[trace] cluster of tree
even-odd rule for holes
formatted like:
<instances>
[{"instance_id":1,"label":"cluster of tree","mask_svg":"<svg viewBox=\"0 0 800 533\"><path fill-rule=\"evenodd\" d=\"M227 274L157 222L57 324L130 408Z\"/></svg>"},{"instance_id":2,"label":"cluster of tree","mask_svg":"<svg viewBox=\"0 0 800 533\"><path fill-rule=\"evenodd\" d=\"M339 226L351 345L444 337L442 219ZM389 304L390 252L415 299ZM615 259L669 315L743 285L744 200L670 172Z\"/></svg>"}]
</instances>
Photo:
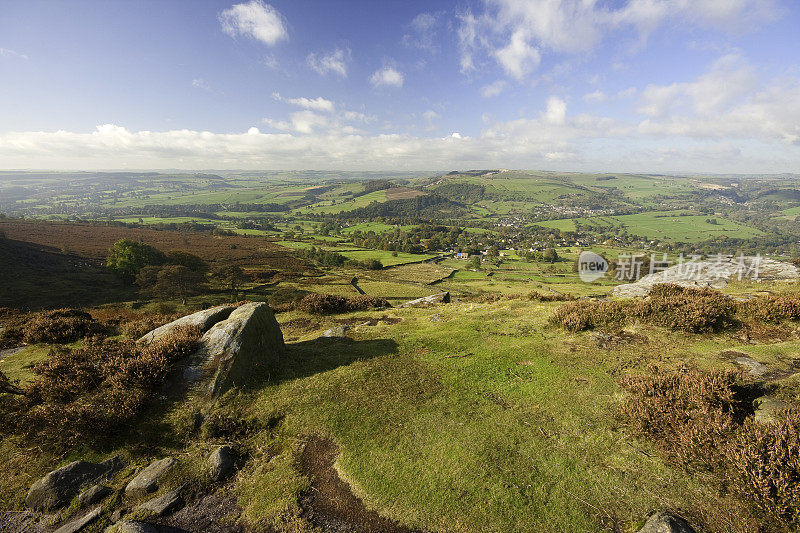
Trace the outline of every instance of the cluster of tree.
<instances>
[{"instance_id":1,"label":"cluster of tree","mask_svg":"<svg viewBox=\"0 0 800 533\"><path fill-rule=\"evenodd\" d=\"M449 217L468 214L464 205L452 201L437 195L427 195L408 199L391 200L381 203L375 202L367 206L343 213L338 217L347 218L366 219L376 217L407 217L414 220L435 219L443 217Z\"/></svg>"},{"instance_id":2,"label":"cluster of tree","mask_svg":"<svg viewBox=\"0 0 800 533\"><path fill-rule=\"evenodd\" d=\"M235 299L240 288L247 279L242 269L237 265L224 265L212 271L203 259L186 251L176 250L162 252L146 243L123 239L116 242L108 252L107 267L128 283L137 285L141 293L146 296L164 299L181 299L185 304L186 298L200 293L206 288L209 278L230 291Z\"/></svg>"},{"instance_id":3,"label":"cluster of tree","mask_svg":"<svg viewBox=\"0 0 800 533\"><path fill-rule=\"evenodd\" d=\"M383 264L379 260L373 259L362 260L364 261L349 259L340 253L333 251L329 251L314 246L300 251L299 255L305 259L309 260L324 266L336 267L340 267L345 265L366 270L379 270L383 268Z\"/></svg>"}]
</instances>

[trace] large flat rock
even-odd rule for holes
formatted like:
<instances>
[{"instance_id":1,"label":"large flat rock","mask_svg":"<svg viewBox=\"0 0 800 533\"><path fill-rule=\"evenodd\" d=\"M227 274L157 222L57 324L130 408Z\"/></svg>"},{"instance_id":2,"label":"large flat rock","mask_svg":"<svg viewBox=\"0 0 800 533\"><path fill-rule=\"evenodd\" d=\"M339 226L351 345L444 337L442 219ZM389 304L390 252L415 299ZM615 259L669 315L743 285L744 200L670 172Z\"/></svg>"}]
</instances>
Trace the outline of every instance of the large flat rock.
<instances>
[{"instance_id":1,"label":"large flat rock","mask_svg":"<svg viewBox=\"0 0 800 533\"><path fill-rule=\"evenodd\" d=\"M224 305L215 307L188 315L169 323L159 327L141 337L137 342L149 343L162 337L169 334L177 328L190 326L199 328L201 331L205 332L215 324L229 317L236 307L231 305Z\"/></svg>"},{"instance_id":2,"label":"large flat rock","mask_svg":"<svg viewBox=\"0 0 800 533\"><path fill-rule=\"evenodd\" d=\"M271 309L265 302L255 302L242 305L233 311L228 318L212 326L201 338L201 347L195 357L197 372L185 374L195 379L211 376L206 387L206 391L213 399L233 387L242 385L257 371L277 362L285 354L285 346L282 333Z\"/></svg>"},{"instance_id":3,"label":"large flat rock","mask_svg":"<svg viewBox=\"0 0 800 533\"><path fill-rule=\"evenodd\" d=\"M450 295L448 291L420 298L403 303L398 307L426 307L450 302Z\"/></svg>"},{"instance_id":4,"label":"large flat rock","mask_svg":"<svg viewBox=\"0 0 800 533\"><path fill-rule=\"evenodd\" d=\"M134 497L140 497L157 490L160 477L168 471L176 462L174 458L169 457L153 462L135 476L128 484L125 489L125 494Z\"/></svg>"},{"instance_id":5,"label":"large flat rock","mask_svg":"<svg viewBox=\"0 0 800 533\"><path fill-rule=\"evenodd\" d=\"M725 257L724 258L690 262L671 266L660 272L645 275L635 282L616 286L613 291L613 296L624 298L641 297L647 296L654 285L665 283L677 284L684 287L703 288L707 287L716 288L723 288L729 281L739 279L772 280L800 279L800 269L794 265L776 260L760 257L757 262L753 258Z\"/></svg>"},{"instance_id":6,"label":"large flat rock","mask_svg":"<svg viewBox=\"0 0 800 533\"><path fill-rule=\"evenodd\" d=\"M120 455L99 463L93 463L81 460L73 462L49 473L32 485L26 497L26 505L34 509L46 511L51 511L69 503L79 492L82 487L101 478L112 474L120 469L124 463Z\"/></svg>"}]
</instances>

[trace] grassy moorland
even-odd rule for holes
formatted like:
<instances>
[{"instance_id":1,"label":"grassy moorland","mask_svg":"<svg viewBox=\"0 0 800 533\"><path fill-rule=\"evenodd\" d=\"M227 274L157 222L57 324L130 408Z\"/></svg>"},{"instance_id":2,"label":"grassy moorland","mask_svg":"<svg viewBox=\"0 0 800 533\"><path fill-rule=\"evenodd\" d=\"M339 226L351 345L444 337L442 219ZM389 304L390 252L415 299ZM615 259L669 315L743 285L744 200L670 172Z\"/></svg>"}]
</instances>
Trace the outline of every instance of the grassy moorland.
<instances>
[{"instance_id":1,"label":"grassy moorland","mask_svg":"<svg viewBox=\"0 0 800 533\"><path fill-rule=\"evenodd\" d=\"M109 377L69 389L79 396L75 410L94 404L100 420L119 422L99 399L111 389L133 407L115 427L64 442L60 433L76 430L53 410L37 438L13 417L0 417L0 521L20 516L29 485L53 468L77 459L99 460L121 452L131 464L108 482L121 490L137 468L167 455L181 459L154 497L184 483L193 506L211 493L225 501L219 520L233 531L322 531L310 494L327 494L307 460L321 442L333 451L336 478L369 509L410 529L425 531L637 531L653 511L666 509L685 517L700 532L784 532L797 530L799 470L780 443L800 442L799 426L789 412L778 426L753 421L755 393L795 406L800 400L797 282L731 282L721 294L677 295L664 307L641 301L623 303L608 296L620 281L608 276L591 283L581 282L574 265L580 251L592 249L612 262L623 254L749 252L790 260L799 255L794 178L679 177L486 170L438 175L351 176L302 174L238 175L76 175L71 177L31 176L0 179L0 210L27 218L0 218L0 265L11 281L0 288L0 311L0 370L13 386L34 390L47 378L48 365L110 364ZM208 306L246 300L270 303L287 343L286 357L210 405L193 396L170 394L154 357L140 361L156 377L137 388L146 401L138 402L112 371L121 349L132 358L148 355L130 343L151 328ZM114 276L104 265L110 247L122 238L167 253L189 253L204 264L195 291L149 292L144 278ZM95 323L85 336L59 340L27 336L25 328L58 307L82 308ZM223 486L212 484L203 465L209 451L228 443L240 451L238 473ZM301 303L314 295L373 299L381 308L332 314L313 313ZM398 303L447 290L454 301L430 308L399 308ZM104 501L100 518L87 531L101 531L124 499L116 495ZM0 393L0 415L28 416ZM325 330L348 325L347 338L318 339ZM685 328L682 321L720 318L711 327ZM59 521L79 510L75 502L58 513ZM65 388L81 373L63 372ZM96 389L92 398L78 395L84 386Z\"/></svg>"}]
</instances>

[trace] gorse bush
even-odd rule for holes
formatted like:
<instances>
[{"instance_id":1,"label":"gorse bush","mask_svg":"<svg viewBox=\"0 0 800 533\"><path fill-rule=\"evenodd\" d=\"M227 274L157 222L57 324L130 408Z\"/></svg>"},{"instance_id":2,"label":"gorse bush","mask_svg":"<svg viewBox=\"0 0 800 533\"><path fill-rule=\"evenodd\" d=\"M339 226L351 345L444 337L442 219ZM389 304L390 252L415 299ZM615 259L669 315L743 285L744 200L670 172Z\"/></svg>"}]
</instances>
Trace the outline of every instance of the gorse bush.
<instances>
[{"instance_id":1,"label":"gorse bush","mask_svg":"<svg viewBox=\"0 0 800 533\"><path fill-rule=\"evenodd\" d=\"M643 300L599 301L578 301L559 307L550 318L550 322L573 332L582 331L603 326L620 326L637 321L666 327L675 330L699 333L717 331L732 323L736 308L735 303L720 292L710 289L701 289L687 288L672 284L660 284L653 287L648 298Z\"/></svg>"},{"instance_id":2,"label":"gorse bush","mask_svg":"<svg viewBox=\"0 0 800 533\"><path fill-rule=\"evenodd\" d=\"M40 313L32 316L22 327L23 340L27 343L59 343L72 342L82 338L101 333L104 329L101 324L95 321L90 314L79 310L69 309L61 309Z\"/></svg>"},{"instance_id":3,"label":"gorse bush","mask_svg":"<svg viewBox=\"0 0 800 533\"><path fill-rule=\"evenodd\" d=\"M389 307L388 301L384 299L365 295L354 296L349 298L335 295L309 294L299 301L296 306L297 309L305 312L317 314L335 314L380 307Z\"/></svg>"},{"instance_id":4,"label":"gorse bush","mask_svg":"<svg viewBox=\"0 0 800 533\"><path fill-rule=\"evenodd\" d=\"M4 433L25 435L39 442L49 442L67 445L89 439L99 439L110 434L139 414L173 370L176 362L196 351L199 346L200 331L195 328L182 328L148 345L143 345L130 341L88 339L82 348L72 349L65 347L54 348L46 359L33 366L36 378L22 389L23 395L11 397L7 394L0 399L0 428Z\"/></svg>"}]
</instances>

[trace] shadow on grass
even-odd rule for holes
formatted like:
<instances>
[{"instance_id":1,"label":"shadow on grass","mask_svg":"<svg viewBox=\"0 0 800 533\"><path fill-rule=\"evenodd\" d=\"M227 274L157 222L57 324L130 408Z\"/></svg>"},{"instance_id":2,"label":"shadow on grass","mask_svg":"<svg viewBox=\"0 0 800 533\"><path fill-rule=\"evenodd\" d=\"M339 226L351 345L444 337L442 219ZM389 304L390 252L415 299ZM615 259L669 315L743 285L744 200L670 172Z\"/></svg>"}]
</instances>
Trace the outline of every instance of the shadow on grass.
<instances>
[{"instance_id":1,"label":"shadow on grass","mask_svg":"<svg viewBox=\"0 0 800 533\"><path fill-rule=\"evenodd\" d=\"M286 344L286 353L276 365L270 365L264 370L253 375L251 380L241 389L246 390L254 390L266 384L274 384L289 380L300 379L348 365L357 361L370 359L396 353L399 345L394 340L388 339L363 340L359 341L348 338L323 338L314 340Z\"/></svg>"}]
</instances>

